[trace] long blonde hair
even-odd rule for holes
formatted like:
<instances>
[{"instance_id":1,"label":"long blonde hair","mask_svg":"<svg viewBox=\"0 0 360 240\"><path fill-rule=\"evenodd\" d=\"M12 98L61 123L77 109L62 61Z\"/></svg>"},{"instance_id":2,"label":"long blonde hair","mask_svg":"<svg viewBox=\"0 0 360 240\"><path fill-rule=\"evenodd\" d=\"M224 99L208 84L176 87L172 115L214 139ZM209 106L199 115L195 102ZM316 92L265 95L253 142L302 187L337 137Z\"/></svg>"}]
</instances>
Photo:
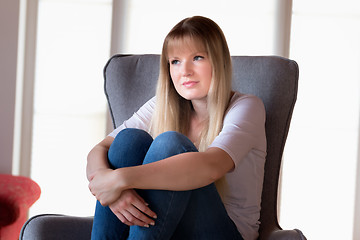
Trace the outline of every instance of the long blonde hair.
<instances>
[{"instance_id":1,"label":"long blonde hair","mask_svg":"<svg viewBox=\"0 0 360 240\"><path fill-rule=\"evenodd\" d=\"M207 97L207 106L209 115L204 128L200 136L199 151L205 151L222 129L224 115L228 105L231 94L231 88L232 70L231 59L227 43L224 34L218 25L210 19L204 17L196 16L195 17L187 18L178 23L168 34L164 40L162 52L160 60L160 71L157 85L156 96L156 105L151 124L150 131L154 137L166 131L177 131L186 135L189 130L191 113L193 110L191 102L181 97L176 91L170 76L170 69L168 56L169 48L183 44L188 40L197 44L201 44L206 50L212 65L212 78L210 88Z\"/></svg>"}]
</instances>

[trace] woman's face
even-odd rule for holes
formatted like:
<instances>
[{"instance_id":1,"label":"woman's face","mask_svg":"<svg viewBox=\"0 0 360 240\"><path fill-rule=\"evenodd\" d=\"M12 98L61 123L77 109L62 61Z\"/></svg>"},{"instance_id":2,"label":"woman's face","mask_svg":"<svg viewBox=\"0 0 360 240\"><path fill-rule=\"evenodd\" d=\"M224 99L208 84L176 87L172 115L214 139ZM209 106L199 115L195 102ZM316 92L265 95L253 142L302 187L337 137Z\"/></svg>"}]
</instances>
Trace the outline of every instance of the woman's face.
<instances>
[{"instance_id":1,"label":"woman's face","mask_svg":"<svg viewBox=\"0 0 360 240\"><path fill-rule=\"evenodd\" d=\"M184 42L176 47L174 47L168 52L168 56L170 67L170 75L174 84L175 88L179 95L188 100L206 100L207 95L210 87L212 76L212 68L210 60L207 52L204 47L199 46L199 44L195 44L195 42L190 40L191 41L186 41L186 45Z\"/></svg>"}]
</instances>

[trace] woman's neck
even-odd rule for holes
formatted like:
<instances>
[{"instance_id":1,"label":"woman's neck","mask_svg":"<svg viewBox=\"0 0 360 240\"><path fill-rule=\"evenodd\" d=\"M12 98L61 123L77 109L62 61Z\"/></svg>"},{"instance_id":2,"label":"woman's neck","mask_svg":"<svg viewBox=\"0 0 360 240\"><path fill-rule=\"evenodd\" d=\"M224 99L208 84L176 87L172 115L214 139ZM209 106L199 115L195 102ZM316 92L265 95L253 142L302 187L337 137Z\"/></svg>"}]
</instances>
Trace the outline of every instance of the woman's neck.
<instances>
[{"instance_id":1,"label":"woman's neck","mask_svg":"<svg viewBox=\"0 0 360 240\"><path fill-rule=\"evenodd\" d=\"M200 139L201 132L202 132L206 122L208 118L207 104L206 101L192 101L193 109L193 111L191 115L189 133L188 131L188 136L193 143L198 147Z\"/></svg>"},{"instance_id":2,"label":"woman's neck","mask_svg":"<svg viewBox=\"0 0 360 240\"><path fill-rule=\"evenodd\" d=\"M196 119L198 122L202 122L208 119L208 115L207 102L206 100L193 100L192 103L193 109L192 118Z\"/></svg>"}]
</instances>

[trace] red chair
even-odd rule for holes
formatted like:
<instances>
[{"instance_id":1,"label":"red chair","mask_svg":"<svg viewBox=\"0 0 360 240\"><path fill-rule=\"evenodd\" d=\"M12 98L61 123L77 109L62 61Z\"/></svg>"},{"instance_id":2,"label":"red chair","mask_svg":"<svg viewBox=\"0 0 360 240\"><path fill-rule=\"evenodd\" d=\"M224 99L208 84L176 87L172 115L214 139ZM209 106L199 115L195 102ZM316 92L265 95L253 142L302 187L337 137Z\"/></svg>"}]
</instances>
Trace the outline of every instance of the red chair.
<instances>
[{"instance_id":1,"label":"red chair","mask_svg":"<svg viewBox=\"0 0 360 240\"><path fill-rule=\"evenodd\" d=\"M35 201L39 199L41 191L39 185L29 178L20 176L16 176L4 174L0 174L0 240L13 240L18 239L22 227L27 220L28 216L27 217L28 210Z\"/></svg>"}]
</instances>

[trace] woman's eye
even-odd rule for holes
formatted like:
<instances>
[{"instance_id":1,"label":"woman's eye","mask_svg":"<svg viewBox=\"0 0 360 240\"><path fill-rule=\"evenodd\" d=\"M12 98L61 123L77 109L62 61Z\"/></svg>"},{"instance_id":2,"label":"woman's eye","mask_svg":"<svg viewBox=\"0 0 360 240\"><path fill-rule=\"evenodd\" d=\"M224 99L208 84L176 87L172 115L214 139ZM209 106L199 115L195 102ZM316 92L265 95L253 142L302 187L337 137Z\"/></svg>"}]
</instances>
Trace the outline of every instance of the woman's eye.
<instances>
[{"instance_id":1,"label":"woman's eye","mask_svg":"<svg viewBox=\"0 0 360 240\"><path fill-rule=\"evenodd\" d=\"M179 60L171 60L170 64L171 63L173 65L180 63L179 62Z\"/></svg>"},{"instance_id":2,"label":"woman's eye","mask_svg":"<svg viewBox=\"0 0 360 240\"><path fill-rule=\"evenodd\" d=\"M195 56L194 59L194 61L196 61L204 59L204 57L202 56Z\"/></svg>"}]
</instances>

